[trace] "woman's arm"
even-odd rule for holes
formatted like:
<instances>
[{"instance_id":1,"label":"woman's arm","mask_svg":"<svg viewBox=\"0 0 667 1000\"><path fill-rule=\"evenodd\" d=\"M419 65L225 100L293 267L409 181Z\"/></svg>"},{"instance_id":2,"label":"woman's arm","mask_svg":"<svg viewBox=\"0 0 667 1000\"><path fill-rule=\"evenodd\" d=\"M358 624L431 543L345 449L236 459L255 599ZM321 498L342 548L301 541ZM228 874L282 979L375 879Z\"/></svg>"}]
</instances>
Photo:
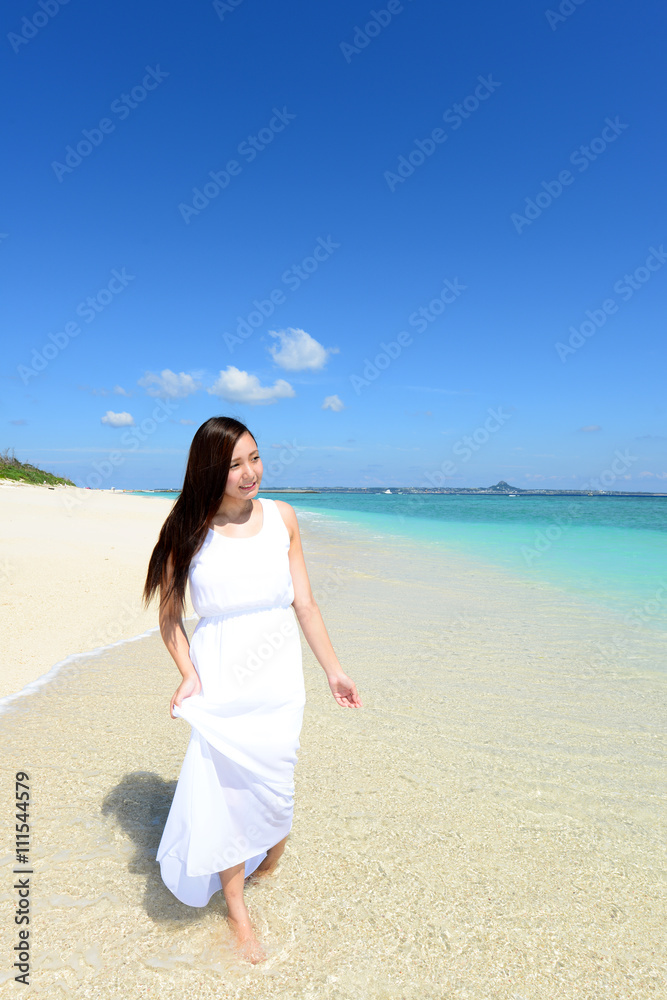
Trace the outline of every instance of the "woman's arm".
<instances>
[{"instance_id":1,"label":"woman's arm","mask_svg":"<svg viewBox=\"0 0 667 1000\"><path fill-rule=\"evenodd\" d=\"M179 706L184 698L197 694L201 691L201 684L198 675L189 655L189 643L182 619L182 615L173 596L168 602L162 598L160 603L159 620L160 633L167 649L174 660L182 676L183 680L172 697L170 705L170 716L175 719L173 710L174 705ZM161 594L165 594L170 582L173 571L173 561L170 553L168 557L164 584L161 590Z\"/></svg>"},{"instance_id":2,"label":"woman's arm","mask_svg":"<svg viewBox=\"0 0 667 1000\"><path fill-rule=\"evenodd\" d=\"M318 661L324 670L333 696L339 705L346 707L361 707L362 703L354 683L343 671L333 648L318 606L313 596L305 564L297 519L294 509L285 501L276 501L290 535L289 562L294 589L293 605L297 618L308 643Z\"/></svg>"}]
</instances>

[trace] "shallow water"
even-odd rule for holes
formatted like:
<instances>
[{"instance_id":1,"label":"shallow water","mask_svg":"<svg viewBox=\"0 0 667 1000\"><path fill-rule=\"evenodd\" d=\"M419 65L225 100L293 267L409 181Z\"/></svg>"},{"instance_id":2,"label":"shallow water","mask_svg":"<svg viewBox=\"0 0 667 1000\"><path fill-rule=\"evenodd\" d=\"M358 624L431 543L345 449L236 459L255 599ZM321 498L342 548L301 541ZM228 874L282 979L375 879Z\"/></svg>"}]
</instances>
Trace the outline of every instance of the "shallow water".
<instances>
[{"instance_id":1,"label":"shallow water","mask_svg":"<svg viewBox=\"0 0 667 1000\"><path fill-rule=\"evenodd\" d=\"M437 549L444 557L452 551L503 568L529 581L551 583L574 596L601 604L659 630L667 630L667 497L624 498L595 496L511 497L504 496L384 493L359 494L351 493L284 494L261 491L263 495L286 500L300 512L319 513L326 522L347 526L353 534L360 529L390 543L396 540L412 540L430 551Z\"/></svg>"},{"instance_id":2,"label":"shallow water","mask_svg":"<svg viewBox=\"0 0 667 1000\"><path fill-rule=\"evenodd\" d=\"M299 514L310 577L339 659L359 686L365 707L355 712L336 707L322 672L304 641L307 704L296 778L295 824L280 869L271 881L247 888L251 914L271 957L258 968L238 963L231 950L220 893L202 911L184 907L163 887L154 857L189 736L188 726L167 716L178 673L157 634L65 665L50 683L11 704L0 720L4 787L20 767L31 773L34 841L33 993L47 997L335 998L339 1000L439 1000L444 997L514 1000L617 997L638 1000L658 997L667 966L656 949L667 916L661 882L663 856L665 684L655 630L630 628L621 613L577 599L561 588L451 553L430 552L408 539L376 538L349 522L332 525L304 512ZM13 901L9 856L5 857L4 899ZM12 943L5 921L2 952L9 955Z\"/></svg>"}]
</instances>

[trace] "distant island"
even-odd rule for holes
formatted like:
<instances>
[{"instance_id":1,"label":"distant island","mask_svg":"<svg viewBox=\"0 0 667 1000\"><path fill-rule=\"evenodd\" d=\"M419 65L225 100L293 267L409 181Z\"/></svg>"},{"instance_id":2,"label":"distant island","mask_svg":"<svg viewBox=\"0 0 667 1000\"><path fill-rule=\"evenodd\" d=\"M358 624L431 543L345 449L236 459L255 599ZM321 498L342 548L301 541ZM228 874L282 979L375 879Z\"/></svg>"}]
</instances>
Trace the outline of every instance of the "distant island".
<instances>
[{"instance_id":1,"label":"distant island","mask_svg":"<svg viewBox=\"0 0 667 1000\"><path fill-rule=\"evenodd\" d=\"M340 493L363 494L413 494L474 495L515 497L524 496L572 496L655 497L667 497L667 493L619 491L609 490L588 490L526 489L512 486L502 480L496 484L486 487L418 487L411 486L349 487L260 487L260 492L271 493L302 494ZM147 493L180 492L179 487L170 489L126 490L121 492L140 492Z\"/></svg>"}]
</instances>

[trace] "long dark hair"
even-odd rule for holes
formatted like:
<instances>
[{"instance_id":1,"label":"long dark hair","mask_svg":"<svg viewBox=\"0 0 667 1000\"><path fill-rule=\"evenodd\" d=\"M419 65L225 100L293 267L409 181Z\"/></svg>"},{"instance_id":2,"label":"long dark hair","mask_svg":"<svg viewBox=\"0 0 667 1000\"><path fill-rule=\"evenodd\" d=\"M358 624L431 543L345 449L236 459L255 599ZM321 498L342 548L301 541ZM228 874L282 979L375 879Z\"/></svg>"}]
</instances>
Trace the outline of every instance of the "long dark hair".
<instances>
[{"instance_id":1,"label":"long dark hair","mask_svg":"<svg viewBox=\"0 0 667 1000\"><path fill-rule=\"evenodd\" d=\"M235 445L244 432L251 433L244 424L232 417L212 417L199 427L191 442L182 490L162 527L150 559L143 594L144 606L148 606L154 594L159 591L161 602L174 601L182 614L185 608L185 594L190 563L203 541L210 523L222 501ZM171 554L173 561L173 572L167 587L166 581L167 560Z\"/></svg>"}]
</instances>

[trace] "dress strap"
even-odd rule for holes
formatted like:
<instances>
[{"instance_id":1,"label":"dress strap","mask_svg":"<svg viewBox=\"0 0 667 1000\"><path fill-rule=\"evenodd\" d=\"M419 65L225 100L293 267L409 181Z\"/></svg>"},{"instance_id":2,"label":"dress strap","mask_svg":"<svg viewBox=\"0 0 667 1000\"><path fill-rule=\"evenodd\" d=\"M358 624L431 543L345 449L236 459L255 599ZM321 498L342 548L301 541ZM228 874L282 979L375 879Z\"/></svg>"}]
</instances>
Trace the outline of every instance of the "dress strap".
<instances>
[{"instance_id":1,"label":"dress strap","mask_svg":"<svg viewBox=\"0 0 667 1000\"><path fill-rule=\"evenodd\" d=\"M264 521L263 526L263 530L268 532L275 530L275 516L281 517L280 516L275 503L271 498L266 497L261 499Z\"/></svg>"},{"instance_id":2,"label":"dress strap","mask_svg":"<svg viewBox=\"0 0 667 1000\"><path fill-rule=\"evenodd\" d=\"M264 534L272 534L274 538L286 539L289 546L289 533L287 528L275 501L270 498L262 498L262 504L266 521L263 530Z\"/></svg>"}]
</instances>

